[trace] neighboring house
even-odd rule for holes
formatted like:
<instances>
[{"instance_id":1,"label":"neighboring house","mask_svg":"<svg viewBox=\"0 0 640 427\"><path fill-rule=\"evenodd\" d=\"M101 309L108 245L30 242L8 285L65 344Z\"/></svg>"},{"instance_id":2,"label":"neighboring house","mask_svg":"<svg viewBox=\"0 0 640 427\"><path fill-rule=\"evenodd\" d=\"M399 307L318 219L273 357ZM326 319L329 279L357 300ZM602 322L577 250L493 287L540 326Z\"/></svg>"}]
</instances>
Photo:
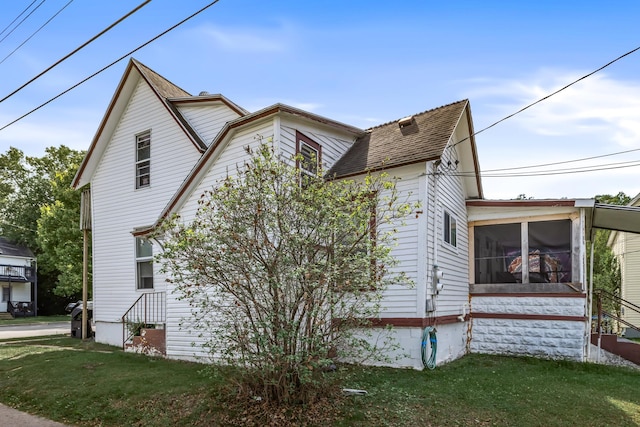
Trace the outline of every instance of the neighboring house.
<instances>
[{"instance_id":1,"label":"neighboring house","mask_svg":"<svg viewBox=\"0 0 640 427\"><path fill-rule=\"evenodd\" d=\"M191 359L202 355L201 340L188 326L190 310L186 302L178 300L152 260L161 247L145 238L161 220L174 212L187 221L194 217L201 194L248 159L245 147L254 147L262 140L271 140L286 159L298 152L319 160L329 175L339 178L362 176L365 172L384 170L398 179L398 189L422 205L398 230L398 244L392 251L414 286L396 286L385 291L378 327L391 324L402 348L395 365L422 368L421 346L424 327L437 327L437 364L452 360L470 351L509 354L529 354L585 360L588 350L589 325L585 243L589 236L594 200L512 201L487 201L483 194L469 101L463 100L365 130L279 103L251 114L222 96L203 92L193 97L137 61L131 59L73 183L75 189L91 184L95 338L100 342L121 346L129 338L123 323L151 323L163 333L162 351L170 358Z\"/></svg>"},{"instance_id":2,"label":"neighboring house","mask_svg":"<svg viewBox=\"0 0 640 427\"><path fill-rule=\"evenodd\" d=\"M621 292L620 297L624 300L640 308L640 235L624 232L612 231L608 241L608 245L612 250L619 262L621 277ZM627 304L623 304L621 316L622 320L629 323L640 329L640 313L639 309L635 309ZM623 335L630 338L635 338L640 337L640 332L631 327L627 327L624 323L620 325L623 331ZM629 206L636 207L640 207L640 193L629 204Z\"/></svg>"},{"instance_id":3,"label":"neighboring house","mask_svg":"<svg viewBox=\"0 0 640 427\"><path fill-rule=\"evenodd\" d=\"M35 259L33 254L28 248L11 243L3 237L0 237L0 286L2 289L2 297L0 303L0 313L8 313L14 317L36 316L37 312L37 284L35 264Z\"/></svg>"}]
</instances>

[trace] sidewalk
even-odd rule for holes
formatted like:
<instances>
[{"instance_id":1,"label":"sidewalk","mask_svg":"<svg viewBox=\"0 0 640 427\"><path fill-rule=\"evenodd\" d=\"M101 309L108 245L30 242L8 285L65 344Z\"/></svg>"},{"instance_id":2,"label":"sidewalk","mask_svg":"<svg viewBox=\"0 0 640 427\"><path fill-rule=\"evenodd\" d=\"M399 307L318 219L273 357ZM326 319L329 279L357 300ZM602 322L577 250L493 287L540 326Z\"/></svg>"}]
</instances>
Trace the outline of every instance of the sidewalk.
<instances>
[{"instance_id":1,"label":"sidewalk","mask_svg":"<svg viewBox=\"0 0 640 427\"><path fill-rule=\"evenodd\" d=\"M0 404L0 419L3 426L37 427L67 427L66 425L36 416L28 414Z\"/></svg>"}]
</instances>

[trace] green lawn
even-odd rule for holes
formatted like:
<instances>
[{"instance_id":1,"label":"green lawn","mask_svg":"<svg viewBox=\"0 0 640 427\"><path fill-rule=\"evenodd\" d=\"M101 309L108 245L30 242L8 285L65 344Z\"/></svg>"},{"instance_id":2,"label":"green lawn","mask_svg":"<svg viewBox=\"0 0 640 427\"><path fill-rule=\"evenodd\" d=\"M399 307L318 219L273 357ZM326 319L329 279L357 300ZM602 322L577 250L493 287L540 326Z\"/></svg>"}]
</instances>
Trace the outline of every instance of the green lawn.
<instances>
[{"instance_id":1,"label":"green lawn","mask_svg":"<svg viewBox=\"0 0 640 427\"><path fill-rule=\"evenodd\" d=\"M430 371L342 366L335 375L341 387L363 389L369 393L364 396L339 397L304 408L266 410L260 401L238 402L225 370L192 363L172 361L125 353L116 348L64 337L49 337L0 344L0 402L19 409L73 425L84 426L175 426L248 425L422 426L640 426L640 371L623 368L537 359L471 355Z\"/></svg>"},{"instance_id":2,"label":"green lawn","mask_svg":"<svg viewBox=\"0 0 640 427\"><path fill-rule=\"evenodd\" d=\"M11 325L31 323L44 323L64 321L70 321L71 318L70 315L55 315L51 316L47 316L25 317L21 317L13 319L7 320L0 320L0 327L4 325Z\"/></svg>"}]
</instances>

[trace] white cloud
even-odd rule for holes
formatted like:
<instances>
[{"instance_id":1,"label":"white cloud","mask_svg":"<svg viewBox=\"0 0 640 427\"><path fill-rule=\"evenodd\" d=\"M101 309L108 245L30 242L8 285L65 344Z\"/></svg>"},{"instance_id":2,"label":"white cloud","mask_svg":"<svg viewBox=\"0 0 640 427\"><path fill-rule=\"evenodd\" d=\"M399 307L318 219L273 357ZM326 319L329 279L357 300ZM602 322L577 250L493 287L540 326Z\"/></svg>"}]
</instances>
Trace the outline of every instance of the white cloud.
<instances>
[{"instance_id":1,"label":"white cloud","mask_svg":"<svg viewBox=\"0 0 640 427\"><path fill-rule=\"evenodd\" d=\"M217 47L226 51L243 52L265 52L267 53L288 51L289 41L293 39L290 30L287 26L282 26L278 28L263 29L249 28L227 28L211 25L206 25L197 29L199 40L207 43L211 43Z\"/></svg>"},{"instance_id":2,"label":"white cloud","mask_svg":"<svg viewBox=\"0 0 640 427\"><path fill-rule=\"evenodd\" d=\"M518 124L529 132L543 136L582 136L597 137L604 141L610 141L621 147L640 147L640 83L613 79L605 74L597 74L589 77L553 96L533 106L509 120ZM482 88L472 89L472 96L482 101L489 99L491 107L500 118L508 115L533 102L546 96L585 74L563 71L543 70L532 76L528 76L521 79L498 82L482 81Z\"/></svg>"}]
</instances>

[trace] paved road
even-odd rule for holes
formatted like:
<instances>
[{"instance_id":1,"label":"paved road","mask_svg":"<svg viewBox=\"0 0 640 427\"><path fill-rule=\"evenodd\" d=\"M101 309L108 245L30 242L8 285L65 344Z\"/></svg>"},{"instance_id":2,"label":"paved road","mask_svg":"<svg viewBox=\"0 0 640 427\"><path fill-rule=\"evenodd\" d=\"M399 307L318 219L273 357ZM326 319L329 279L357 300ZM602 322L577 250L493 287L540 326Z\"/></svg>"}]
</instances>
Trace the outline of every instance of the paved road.
<instances>
[{"instance_id":1,"label":"paved road","mask_svg":"<svg viewBox=\"0 0 640 427\"><path fill-rule=\"evenodd\" d=\"M70 322L60 322L37 324L14 325L0 326L0 339L7 339L27 337L36 337L38 336L70 334ZM0 426L40 427L65 427L65 425L49 420L19 411L0 404Z\"/></svg>"},{"instance_id":2,"label":"paved road","mask_svg":"<svg viewBox=\"0 0 640 427\"><path fill-rule=\"evenodd\" d=\"M62 321L64 322L59 322L35 324L11 325L4 326L0 324L0 339L8 339L26 337L32 337L52 335L70 334L70 321Z\"/></svg>"}]
</instances>

